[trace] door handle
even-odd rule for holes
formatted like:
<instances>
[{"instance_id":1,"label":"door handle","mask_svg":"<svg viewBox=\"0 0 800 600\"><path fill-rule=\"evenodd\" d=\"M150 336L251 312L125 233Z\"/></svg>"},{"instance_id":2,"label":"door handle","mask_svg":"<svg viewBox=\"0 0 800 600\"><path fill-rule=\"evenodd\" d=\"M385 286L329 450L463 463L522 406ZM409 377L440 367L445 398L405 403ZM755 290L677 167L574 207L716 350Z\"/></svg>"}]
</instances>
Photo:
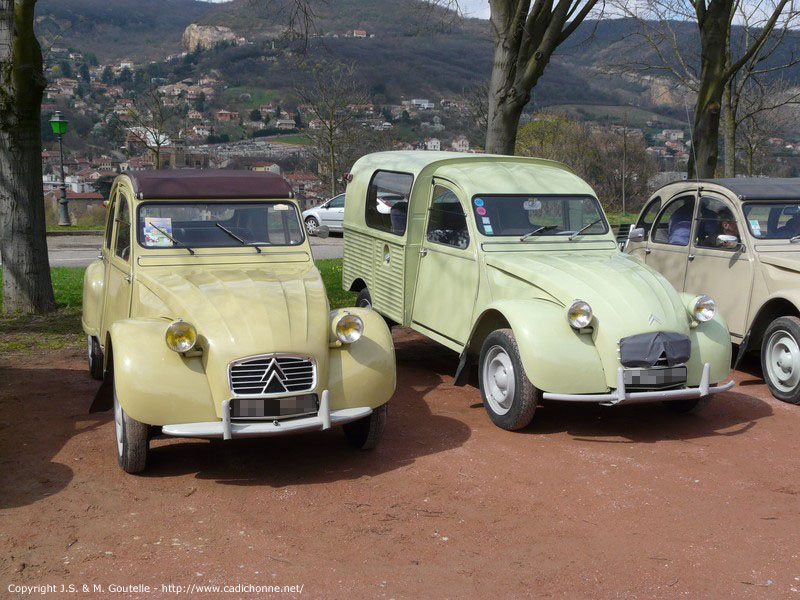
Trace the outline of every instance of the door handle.
<instances>
[{"instance_id":1,"label":"door handle","mask_svg":"<svg viewBox=\"0 0 800 600\"><path fill-rule=\"evenodd\" d=\"M650 248L645 248L644 252L648 255L652 252L652 249Z\"/></svg>"},{"instance_id":2,"label":"door handle","mask_svg":"<svg viewBox=\"0 0 800 600\"><path fill-rule=\"evenodd\" d=\"M101 253L97 255L97 259L98 259L102 260L103 258L103 254Z\"/></svg>"},{"instance_id":3,"label":"door handle","mask_svg":"<svg viewBox=\"0 0 800 600\"><path fill-rule=\"evenodd\" d=\"M424 257L425 256L428 254L428 250L423 248L423 249L420 250L420 255Z\"/></svg>"},{"instance_id":4,"label":"door handle","mask_svg":"<svg viewBox=\"0 0 800 600\"><path fill-rule=\"evenodd\" d=\"M125 276L124 279L126 282L130 282L131 280L131 276L129 275L127 276Z\"/></svg>"},{"instance_id":5,"label":"door handle","mask_svg":"<svg viewBox=\"0 0 800 600\"><path fill-rule=\"evenodd\" d=\"M691 253L689 254L688 255L688 260L691 261L695 258L695 255Z\"/></svg>"}]
</instances>

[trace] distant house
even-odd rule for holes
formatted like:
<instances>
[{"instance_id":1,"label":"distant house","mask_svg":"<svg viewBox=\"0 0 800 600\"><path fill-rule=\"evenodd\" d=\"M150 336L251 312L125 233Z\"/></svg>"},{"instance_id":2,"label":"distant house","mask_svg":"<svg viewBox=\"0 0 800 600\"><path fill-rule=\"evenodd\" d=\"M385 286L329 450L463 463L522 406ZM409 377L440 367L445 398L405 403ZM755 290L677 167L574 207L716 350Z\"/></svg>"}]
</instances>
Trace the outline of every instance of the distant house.
<instances>
[{"instance_id":1,"label":"distant house","mask_svg":"<svg viewBox=\"0 0 800 600\"><path fill-rule=\"evenodd\" d=\"M272 172L280 175L281 171L280 166L274 163L266 161L258 161L250 164L249 167L250 170L260 172Z\"/></svg>"},{"instance_id":2,"label":"distant house","mask_svg":"<svg viewBox=\"0 0 800 600\"><path fill-rule=\"evenodd\" d=\"M187 112L187 118L190 120L202 120L203 116L201 112L193 109Z\"/></svg>"},{"instance_id":3,"label":"distant house","mask_svg":"<svg viewBox=\"0 0 800 600\"><path fill-rule=\"evenodd\" d=\"M196 135L203 137L209 136L212 132L212 128L210 125L198 124L193 126L193 130Z\"/></svg>"},{"instance_id":4,"label":"distant house","mask_svg":"<svg viewBox=\"0 0 800 600\"><path fill-rule=\"evenodd\" d=\"M288 130L295 129L296 127L295 121L292 119L276 119L275 124L276 128L282 130Z\"/></svg>"},{"instance_id":5,"label":"distant house","mask_svg":"<svg viewBox=\"0 0 800 600\"><path fill-rule=\"evenodd\" d=\"M441 148L441 144L439 139L435 138L430 138L425 141L425 146L426 150L431 151L439 151Z\"/></svg>"},{"instance_id":6,"label":"distant house","mask_svg":"<svg viewBox=\"0 0 800 600\"><path fill-rule=\"evenodd\" d=\"M666 129L662 131L662 135L665 140L672 141L682 141L684 138L684 133L682 130L672 129Z\"/></svg>"},{"instance_id":7,"label":"distant house","mask_svg":"<svg viewBox=\"0 0 800 600\"><path fill-rule=\"evenodd\" d=\"M352 31L352 37L357 38L365 38L367 37L367 33L365 30L361 29L356 29Z\"/></svg>"},{"instance_id":8,"label":"distant house","mask_svg":"<svg viewBox=\"0 0 800 600\"><path fill-rule=\"evenodd\" d=\"M237 121L239 118L239 113L236 111L228 111L223 109L216 112L216 120L223 122Z\"/></svg>"},{"instance_id":9,"label":"distant house","mask_svg":"<svg viewBox=\"0 0 800 600\"><path fill-rule=\"evenodd\" d=\"M469 152L470 147L468 138L462 135L457 137L452 141L451 146L454 151L459 152Z\"/></svg>"},{"instance_id":10,"label":"distant house","mask_svg":"<svg viewBox=\"0 0 800 600\"><path fill-rule=\"evenodd\" d=\"M318 130L322 129L324 125L324 121L323 121L319 119L314 119L310 121L308 125L309 129L314 130Z\"/></svg>"}]
</instances>

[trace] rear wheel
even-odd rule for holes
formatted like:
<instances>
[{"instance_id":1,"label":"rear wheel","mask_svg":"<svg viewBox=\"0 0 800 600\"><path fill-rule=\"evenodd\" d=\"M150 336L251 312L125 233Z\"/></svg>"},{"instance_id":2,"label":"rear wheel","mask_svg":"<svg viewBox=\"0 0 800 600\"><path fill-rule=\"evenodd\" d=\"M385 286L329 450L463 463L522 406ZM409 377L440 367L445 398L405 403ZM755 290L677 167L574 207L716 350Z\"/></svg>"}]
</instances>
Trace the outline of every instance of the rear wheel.
<instances>
[{"instance_id":1,"label":"rear wheel","mask_svg":"<svg viewBox=\"0 0 800 600\"><path fill-rule=\"evenodd\" d=\"M793 404L800 404L800 320L796 317L781 317L774 320L765 331L761 352L761 359L763 375L773 396L785 402Z\"/></svg>"},{"instance_id":2,"label":"rear wheel","mask_svg":"<svg viewBox=\"0 0 800 600\"><path fill-rule=\"evenodd\" d=\"M386 403L374 409L370 415L361 419L343 425L343 431L349 443L354 447L360 450L369 450L375 448L380 441L384 432L388 411L388 404Z\"/></svg>"},{"instance_id":3,"label":"rear wheel","mask_svg":"<svg viewBox=\"0 0 800 600\"><path fill-rule=\"evenodd\" d=\"M538 392L525 374L516 340L511 329L500 329L489 334L484 342L480 353L479 368L479 384L485 409L494 423L501 428L508 430L518 430L527 426L533 418L537 402Z\"/></svg>"},{"instance_id":4,"label":"rear wheel","mask_svg":"<svg viewBox=\"0 0 800 600\"><path fill-rule=\"evenodd\" d=\"M149 426L133 419L125 413L118 399L115 385L114 387L114 408L116 443L118 462L121 468L128 473L137 473L145 470L149 448Z\"/></svg>"},{"instance_id":5,"label":"rear wheel","mask_svg":"<svg viewBox=\"0 0 800 600\"><path fill-rule=\"evenodd\" d=\"M103 370L103 353L96 338L93 336L87 336L88 356L89 373L92 378L98 380L102 380L104 375Z\"/></svg>"},{"instance_id":6,"label":"rear wheel","mask_svg":"<svg viewBox=\"0 0 800 600\"><path fill-rule=\"evenodd\" d=\"M314 217L309 217L305 219L306 229L309 235L312 235L316 233L319 227L319 221Z\"/></svg>"}]
</instances>

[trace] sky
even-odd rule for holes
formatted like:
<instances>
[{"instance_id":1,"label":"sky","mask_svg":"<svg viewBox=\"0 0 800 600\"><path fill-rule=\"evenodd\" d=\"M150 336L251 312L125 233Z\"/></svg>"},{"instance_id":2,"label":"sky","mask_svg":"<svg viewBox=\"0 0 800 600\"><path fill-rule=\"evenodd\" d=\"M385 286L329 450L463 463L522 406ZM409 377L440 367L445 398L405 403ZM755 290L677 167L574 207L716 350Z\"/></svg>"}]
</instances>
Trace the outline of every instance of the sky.
<instances>
[{"instance_id":1,"label":"sky","mask_svg":"<svg viewBox=\"0 0 800 600\"><path fill-rule=\"evenodd\" d=\"M489 19L489 5L488 0L458 0L466 17ZM219 3L228 1L230 0L204 0L210 2Z\"/></svg>"}]
</instances>

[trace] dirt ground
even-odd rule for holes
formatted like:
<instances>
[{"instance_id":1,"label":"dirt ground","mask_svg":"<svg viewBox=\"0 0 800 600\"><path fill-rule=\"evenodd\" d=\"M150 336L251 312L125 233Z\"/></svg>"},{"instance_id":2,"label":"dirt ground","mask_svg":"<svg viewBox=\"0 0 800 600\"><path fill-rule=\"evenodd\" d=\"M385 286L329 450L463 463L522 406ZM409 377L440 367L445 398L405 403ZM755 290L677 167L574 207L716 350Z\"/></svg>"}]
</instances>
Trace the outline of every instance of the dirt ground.
<instances>
[{"instance_id":1,"label":"dirt ground","mask_svg":"<svg viewBox=\"0 0 800 600\"><path fill-rule=\"evenodd\" d=\"M697 415L677 416L654 404L612 408L555 404L539 406L533 424L524 432L504 432L489 422L476 387L451 387L457 356L407 330L395 331L399 380L383 443L373 453L352 452L339 431L279 438L220 442L162 439L152 442L151 466L144 476L128 476L116 465L112 413L88 414L88 407L98 384L88 377L83 349L0 355L0 597L19 597L23 585L75 586L83 597L101 597L121 588L129 598L175 595L178 585L304 586L293 594L316 598L800 598L800 409L772 399L753 365L734 374L738 385ZM239 587L225 597L265 597L264 589ZM215 596L195 588L192 595Z\"/></svg>"}]
</instances>

